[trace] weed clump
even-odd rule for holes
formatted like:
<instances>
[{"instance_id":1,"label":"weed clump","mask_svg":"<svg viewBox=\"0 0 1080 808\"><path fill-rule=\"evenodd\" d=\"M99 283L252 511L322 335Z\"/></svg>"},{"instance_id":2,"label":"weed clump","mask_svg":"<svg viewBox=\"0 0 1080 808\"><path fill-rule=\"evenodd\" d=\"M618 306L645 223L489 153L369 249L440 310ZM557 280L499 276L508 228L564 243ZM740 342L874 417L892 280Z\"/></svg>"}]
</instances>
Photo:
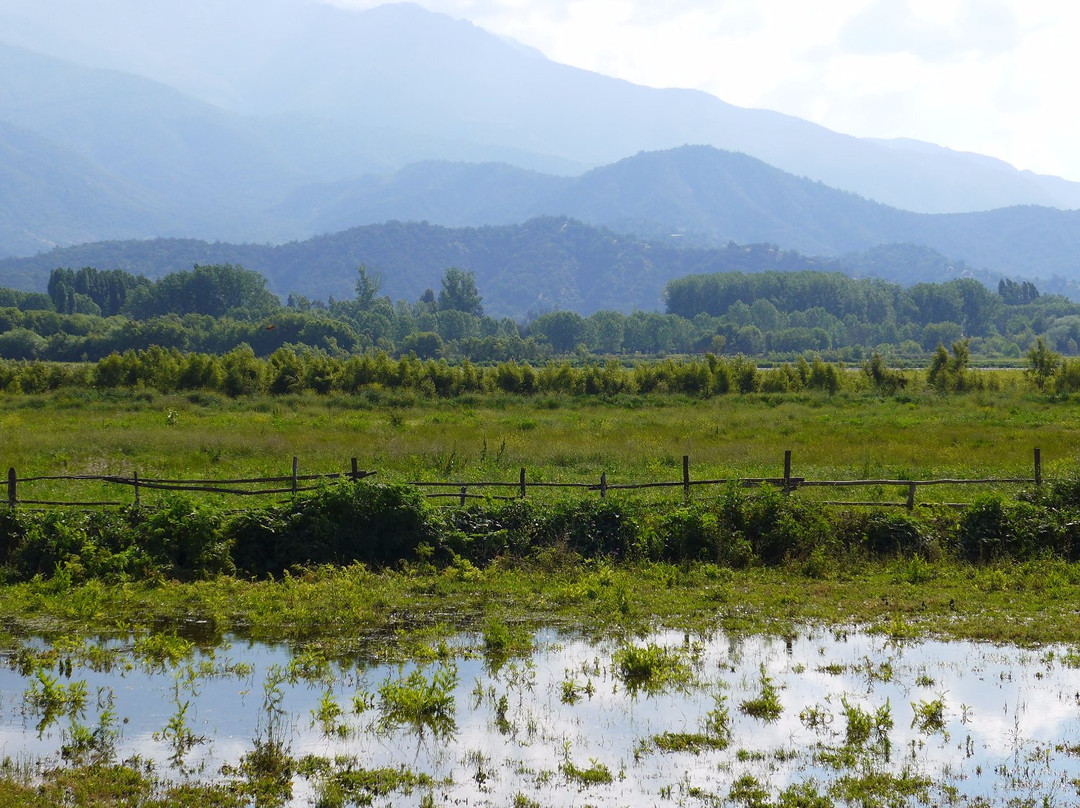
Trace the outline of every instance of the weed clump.
<instances>
[{"instance_id":1,"label":"weed clump","mask_svg":"<svg viewBox=\"0 0 1080 808\"><path fill-rule=\"evenodd\" d=\"M745 714L769 722L776 721L783 712L783 707L779 699L778 689L773 680L766 672L763 662L759 669L759 693L756 697L743 701L740 705L740 710Z\"/></svg>"},{"instance_id":2,"label":"weed clump","mask_svg":"<svg viewBox=\"0 0 1080 808\"><path fill-rule=\"evenodd\" d=\"M631 693L642 691L650 694L660 692L670 686L680 686L688 684L692 679L692 671L682 651L665 648L654 643L650 643L645 646L628 645L615 652L613 659L615 672L618 678Z\"/></svg>"}]
</instances>

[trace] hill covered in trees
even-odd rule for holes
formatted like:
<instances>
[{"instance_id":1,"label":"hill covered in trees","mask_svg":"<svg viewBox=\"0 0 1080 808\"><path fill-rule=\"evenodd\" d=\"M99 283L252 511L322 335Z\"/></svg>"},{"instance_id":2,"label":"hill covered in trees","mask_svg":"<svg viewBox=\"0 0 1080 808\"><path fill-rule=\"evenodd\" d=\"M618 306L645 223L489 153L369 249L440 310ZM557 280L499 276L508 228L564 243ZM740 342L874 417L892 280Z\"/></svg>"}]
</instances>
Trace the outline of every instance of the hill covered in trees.
<instances>
[{"instance_id":1,"label":"hill covered in trees","mask_svg":"<svg viewBox=\"0 0 1080 808\"><path fill-rule=\"evenodd\" d=\"M344 299L352 297L356 267L362 264L382 274L384 295L414 300L426 289L436 287L445 268L453 266L472 272L483 291L488 313L520 319L546 311L571 310L586 316L598 310L651 311L662 308L665 283L689 274L735 271L829 271L869 275L905 284L944 280L974 273L965 264L916 245L888 245L838 258L816 258L763 243L742 245L731 242L720 248L696 249L622 235L563 217L533 219L524 224L474 228L448 228L421 222L393 222L356 228L286 245L237 245L176 239L98 243L55 250L32 258L0 260L0 285L31 291L44 291L51 272L58 267L116 269L153 279L196 265L233 264L257 271L267 279L267 287L285 299L291 292L312 299ZM981 275L994 284L999 276Z\"/></svg>"}]
</instances>

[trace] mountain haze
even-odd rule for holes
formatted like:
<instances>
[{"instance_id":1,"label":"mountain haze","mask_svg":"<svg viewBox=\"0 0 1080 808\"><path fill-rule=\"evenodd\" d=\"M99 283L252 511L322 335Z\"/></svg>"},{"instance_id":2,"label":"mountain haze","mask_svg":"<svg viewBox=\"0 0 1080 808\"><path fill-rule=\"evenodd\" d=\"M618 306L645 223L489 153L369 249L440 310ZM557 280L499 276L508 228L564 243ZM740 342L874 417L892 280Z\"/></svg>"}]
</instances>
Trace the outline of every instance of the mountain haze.
<instances>
[{"instance_id":1,"label":"mountain haze","mask_svg":"<svg viewBox=\"0 0 1080 808\"><path fill-rule=\"evenodd\" d=\"M18 124L137 186L132 201L147 196L145 215L164 214L168 223L154 234L276 241L307 236L318 209L296 209L312 184L347 184L366 174L387 174L419 161L499 162L552 175L570 176L644 152L697 143L751 155L775 167L894 207L923 212L977 211L1020 204L1080 208L1080 184L1019 171L1000 161L917 142L859 139L772 111L741 109L700 91L648 88L552 62L534 50L489 34L473 24L402 3L356 12L313 0L190 0L184 3L102 0L89 4L68 0L0 0L0 40L21 49L23 61L0 72L0 121ZM99 239L145 231L137 216L125 231L95 226L89 210L82 221L59 222L57 232L32 232L30 241L64 243L63 233L93 229ZM59 68L30 64L28 53L66 60L68 75L57 80ZM338 217L335 227L363 224ZM23 251L4 241L1 252Z\"/></svg>"},{"instance_id":2,"label":"mountain haze","mask_svg":"<svg viewBox=\"0 0 1080 808\"><path fill-rule=\"evenodd\" d=\"M1024 206L967 214L920 214L900 210L781 171L751 157L702 146L639 154L572 178L551 177L503 165L428 163L410 167L393 175L307 189L304 199L294 202L289 215L314 212L305 225L313 231L332 232L346 229L349 221L421 220L458 227L513 223L540 216L569 216L586 223L669 246L721 247L732 241L740 244L769 243L807 255L833 257L895 243L922 244L957 261L1002 276L1080 280L1080 212ZM890 279L903 282L914 280L899 276Z\"/></svg>"}]
</instances>

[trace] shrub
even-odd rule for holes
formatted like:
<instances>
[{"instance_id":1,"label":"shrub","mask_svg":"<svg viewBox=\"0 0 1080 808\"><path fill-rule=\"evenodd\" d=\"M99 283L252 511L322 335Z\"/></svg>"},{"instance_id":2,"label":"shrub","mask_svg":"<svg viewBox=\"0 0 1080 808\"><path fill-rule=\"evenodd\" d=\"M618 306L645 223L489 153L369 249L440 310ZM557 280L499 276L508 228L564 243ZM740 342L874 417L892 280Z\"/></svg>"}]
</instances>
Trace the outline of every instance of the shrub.
<instances>
[{"instance_id":1,"label":"shrub","mask_svg":"<svg viewBox=\"0 0 1080 808\"><path fill-rule=\"evenodd\" d=\"M346 564L358 561L379 566L391 565L403 560L415 560L419 544L437 545L439 537L436 520L419 492L406 486L345 482L294 499L283 505L242 514L229 525L227 532L233 543L237 569L256 575L275 574L295 565Z\"/></svg>"},{"instance_id":2,"label":"shrub","mask_svg":"<svg viewBox=\"0 0 1080 808\"><path fill-rule=\"evenodd\" d=\"M837 533L851 550L863 549L871 555L888 557L895 556L930 555L932 546L928 527L913 515L876 510L845 514L838 526Z\"/></svg>"},{"instance_id":3,"label":"shrub","mask_svg":"<svg viewBox=\"0 0 1080 808\"><path fill-rule=\"evenodd\" d=\"M588 557L649 558L655 548L651 548L642 529L642 512L636 504L603 499L590 499L556 505L538 527L537 538L548 545L562 544L572 551Z\"/></svg>"},{"instance_id":4,"label":"shrub","mask_svg":"<svg viewBox=\"0 0 1080 808\"><path fill-rule=\"evenodd\" d=\"M745 566L753 560L753 549L742 534L732 530L714 504L689 505L673 509L660 517L655 531L665 542L665 557L669 560L678 561L702 560L737 568Z\"/></svg>"},{"instance_id":5,"label":"shrub","mask_svg":"<svg viewBox=\"0 0 1080 808\"><path fill-rule=\"evenodd\" d=\"M137 525L139 543L161 571L172 577L183 579L208 577L223 573L231 573L235 571L231 553L231 542L225 537L220 512L183 495L169 495L157 506L144 511L144 520Z\"/></svg>"},{"instance_id":6,"label":"shrub","mask_svg":"<svg viewBox=\"0 0 1080 808\"><path fill-rule=\"evenodd\" d=\"M1004 558L1024 560L1047 556L1073 558L1076 551L1072 538L1075 528L1067 513L1026 502L1007 503L1000 496L987 496L981 498L962 512L957 528L956 540L958 551L966 560L984 562Z\"/></svg>"}]
</instances>

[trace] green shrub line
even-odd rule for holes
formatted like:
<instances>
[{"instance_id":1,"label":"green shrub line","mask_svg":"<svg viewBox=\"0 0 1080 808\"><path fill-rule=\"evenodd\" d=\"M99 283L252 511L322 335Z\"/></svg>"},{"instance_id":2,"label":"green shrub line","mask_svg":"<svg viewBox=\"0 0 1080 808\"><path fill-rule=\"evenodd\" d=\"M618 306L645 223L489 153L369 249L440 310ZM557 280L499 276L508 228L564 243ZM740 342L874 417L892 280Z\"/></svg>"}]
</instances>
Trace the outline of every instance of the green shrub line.
<instances>
[{"instance_id":1,"label":"green shrub line","mask_svg":"<svg viewBox=\"0 0 1080 808\"><path fill-rule=\"evenodd\" d=\"M1051 558L1070 561L1080 560L1080 475L1066 477L1010 498L988 494L960 511L897 512L873 507L838 509L769 488L749 490L730 484L717 494L692 500L605 499L543 503L530 500L489 501L464 508L438 508L410 485L344 481L276 504L236 512L177 494L152 505L89 511L0 509L0 581L11 583L62 576L74 582L95 579L112 582L164 579L186 581L226 575L262 579L300 568L361 563L380 570L410 564L439 568L465 561L481 566L502 558L524 558L554 549L584 558L677 563L707 562L735 569L801 563L809 574L826 574L831 558L950 558L974 563Z\"/></svg>"}]
</instances>

